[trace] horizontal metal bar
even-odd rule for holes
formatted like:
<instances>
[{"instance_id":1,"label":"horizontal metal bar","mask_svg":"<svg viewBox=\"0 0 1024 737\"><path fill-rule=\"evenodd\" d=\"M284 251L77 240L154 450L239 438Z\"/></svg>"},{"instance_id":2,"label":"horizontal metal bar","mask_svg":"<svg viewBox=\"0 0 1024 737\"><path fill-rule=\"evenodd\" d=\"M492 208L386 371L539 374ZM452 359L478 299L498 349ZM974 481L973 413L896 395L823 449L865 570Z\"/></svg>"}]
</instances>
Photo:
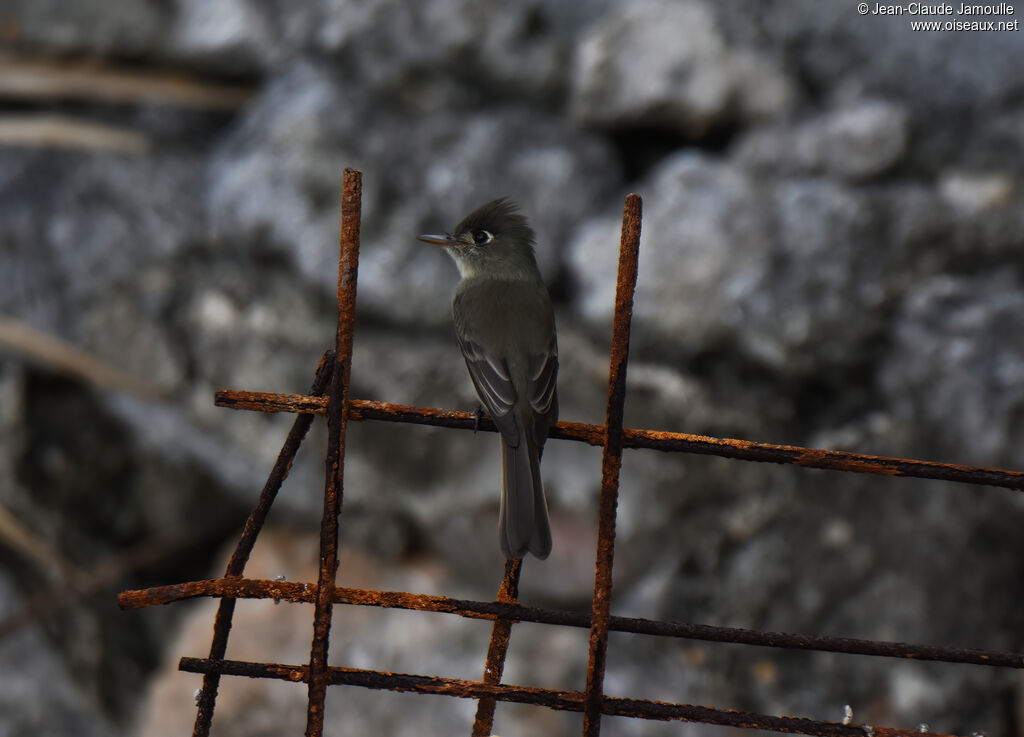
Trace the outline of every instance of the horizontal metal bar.
<instances>
[{"instance_id":1,"label":"horizontal metal bar","mask_svg":"<svg viewBox=\"0 0 1024 737\"><path fill-rule=\"evenodd\" d=\"M606 696L601 699L601 712L605 715L665 721L682 721L828 737L864 737L869 734L879 737L950 737L936 733L820 721L797 717L775 716L695 705ZM582 712L585 695L581 692L502 684L489 684L477 681L339 667L330 667L330 681L332 685L354 685L370 688L467 698L491 697L502 701L538 705L557 710ZM299 682L308 681L308 666L303 666L183 657L179 664L179 670L196 673L216 673L257 678L271 678Z\"/></svg>"},{"instance_id":2,"label":"horizontal metal bar","mask_svg":"<svg viewBox=\"0 0 1024 737\"><path fill-rule=\"evenodd\" d=\"M610 622L610 630L627 633L810 651L816 651L1023 669L1024 655L1005 652L910 644L897 642L760 631L737 628L612 616ZM469 618L493 620L497 618L574 627L590 628L590 613L538 608L499 602L483 602L430 595L336 587L334 603L450 613ZM235 598L269 598L294 602L311 602L315 600L317 585L309 583L232 578L220 578L123 592L118 596L119 605L124 609L142 608L200 596L217 596Z\"/></svg>"},{"instance_id":3,"label":"horizontal metal bar","mask_svg":"<svg viewBox=\"0 0 1024 737\"><path fill-rule=\"evenodd\" d=\"M626 428L623 437L623 447L652 449L667 452L683 452L711 455L748 461L798 465L804 467L848 472L933 479L1022 490L1024 486L1024 472L853 453L849 452L762 443L738 439L722 438L673 432ZM478 419L474 413L394 404L384 402L352 399L349 419L402 422L460 429L476 429L493 432L496 428L488 417ZM215 393L215 404L222 407L268 412L326 413L326 398L305 395L229 390L222 390ZM599 447L604 441L604 426L573 422L559 422L551 430L550 437L578 441Z\"/></svg>"}]
</instances>

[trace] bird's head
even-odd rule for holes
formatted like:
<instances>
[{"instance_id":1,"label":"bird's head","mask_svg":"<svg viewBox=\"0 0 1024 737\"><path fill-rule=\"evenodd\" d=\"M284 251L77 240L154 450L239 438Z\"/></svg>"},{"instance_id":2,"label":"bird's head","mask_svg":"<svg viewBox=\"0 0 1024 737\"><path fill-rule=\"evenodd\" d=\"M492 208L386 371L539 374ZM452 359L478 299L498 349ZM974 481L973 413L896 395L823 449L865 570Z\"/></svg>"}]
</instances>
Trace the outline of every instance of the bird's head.
<instances>
[{"instance_id":1,"label":"bird's head","mask_svg":"<svg viewBox=\"0 0 1024 737\"><path fill-rule=\"evenodd\" d=\"M442 245L456 263L463 278L478 276L513 279L536 275L537 268L533 251L534 233L515 203L504 197L484 204L465 217L451 233L439 235L420 235L417 239L429 243Z\"/></svg>"}]
</instances>

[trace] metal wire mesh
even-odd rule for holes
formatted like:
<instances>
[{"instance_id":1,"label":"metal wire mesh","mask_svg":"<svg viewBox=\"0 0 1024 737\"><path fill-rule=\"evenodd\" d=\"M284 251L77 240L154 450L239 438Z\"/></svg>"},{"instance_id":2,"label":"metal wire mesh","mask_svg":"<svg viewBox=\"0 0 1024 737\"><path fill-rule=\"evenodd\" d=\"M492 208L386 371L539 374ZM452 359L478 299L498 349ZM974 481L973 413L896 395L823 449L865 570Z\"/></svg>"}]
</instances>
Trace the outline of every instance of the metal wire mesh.
<instances>
[{"instance_id":1,"label":"metal wire mesh","mask_svg":"<svg viewBox=\"0 0 1024 737\"><path fill-rule=\"evenodd\" d=\"M491 735L496 701L516 702L583 713L583 735L598 737L602 715L684 721L812 735L915 735L936 733L742 712L704 706L605 696L603 688L609 631L797 649L1024 669L1022 654L752 630L614 616L610 609L619 472L624 448L645 448L858 473L921 477L1024 490L1024 473L623 427L623 410L633 296L636 283L642 207L639 195L628 195L624 207L605 425L561 422L551 429L551 437L603 446L594 591L590 613L525 607L517 603L521 561L507 561L495 602L482 602L400 592L337 587L335 583L338 563L338 520L342 510L346 430L347 422L371 420L414 423L473 430L479 419L470 413L354 399L349 395L361 208L361 173L348 168L344 174L338 288L339 310L335 349L324 354L308 395L236 391L218 391L215 401L218 406L267 412L292 412L298 414L222 578L122 592L118 600L122 608L140 608L200 596L220 597L208 658L182 657L179 669L204 674L193 735L209 735L221 675L232 675L289 680L308 684L307 737L320 737L323 732L326 687L339 684L476 699L478 707L471 733L474 737ZM473 681L330 666L327 661L332 608L336 604L369 606L449 613L494 622L481 680ZM328 443L318 579L315 584L243 578L244 568L273 501L316 414L327 414ZM224 660L235 604L240 597L314 603L314 635L308 664L297 665ZM523 621L590 629L587 681L584 691L545 689L501 682L512 626ZM478 429L494 432L493 423L483 417Z\"/></svg>"}]
</instances>

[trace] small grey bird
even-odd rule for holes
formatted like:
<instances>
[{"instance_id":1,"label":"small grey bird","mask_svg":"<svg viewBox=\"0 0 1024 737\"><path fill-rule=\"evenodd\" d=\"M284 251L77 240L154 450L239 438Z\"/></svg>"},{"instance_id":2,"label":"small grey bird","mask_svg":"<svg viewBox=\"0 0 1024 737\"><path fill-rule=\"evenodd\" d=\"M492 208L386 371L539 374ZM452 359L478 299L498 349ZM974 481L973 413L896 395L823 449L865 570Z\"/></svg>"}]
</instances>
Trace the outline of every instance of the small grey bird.
<instances>
[{"instance_id":1,"label":"small grey bird","mask_svg":"<svg viewBox=\"0 0 1024 737\"><path fill-rule=\"evenodd\" d=\"M546 500L539 470L540 456L550 427L557 421L558 409L556 383L558 364L554 315L550 299L536 263L533 249L534 233L515 204L503 198L485 204L465 217L449 235L419 235L419 240L444 246L462 275L453 298L453 316L456 335L479 399L500 431L503 473L499 526L499 542L506 558L522 558L527 551L542 559L550 555L551 539Z\"/></svg>"}]
</instances>

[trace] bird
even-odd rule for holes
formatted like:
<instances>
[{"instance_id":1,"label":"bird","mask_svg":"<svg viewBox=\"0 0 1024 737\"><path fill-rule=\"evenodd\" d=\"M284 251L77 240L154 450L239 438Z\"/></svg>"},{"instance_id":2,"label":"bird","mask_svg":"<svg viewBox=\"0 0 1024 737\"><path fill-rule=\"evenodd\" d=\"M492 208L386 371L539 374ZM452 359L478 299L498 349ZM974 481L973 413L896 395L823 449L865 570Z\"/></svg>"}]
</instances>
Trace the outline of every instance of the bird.
<instances>
[{"instance_id":1,"label":"bird","mask_svg":"<svg viewBox=\"0 0 1024 737\"><path fill-rule=\"evenodd\" d=\"M449 234L417 236L421 241L442 246L455 262L461 278L454 291L452 310L456 337L480 402L495 424L500 436L502 467L501 499L499 517L499 545L507 559L523 558L528 552L540 559L548 558L552 545L547 503L540 473L540 459L549 430L558 418L557 378L558 356L554 310L534 254L535 235L517 204L505 197L485 203L465 217Z\"/></svg>"}]
</instances>

